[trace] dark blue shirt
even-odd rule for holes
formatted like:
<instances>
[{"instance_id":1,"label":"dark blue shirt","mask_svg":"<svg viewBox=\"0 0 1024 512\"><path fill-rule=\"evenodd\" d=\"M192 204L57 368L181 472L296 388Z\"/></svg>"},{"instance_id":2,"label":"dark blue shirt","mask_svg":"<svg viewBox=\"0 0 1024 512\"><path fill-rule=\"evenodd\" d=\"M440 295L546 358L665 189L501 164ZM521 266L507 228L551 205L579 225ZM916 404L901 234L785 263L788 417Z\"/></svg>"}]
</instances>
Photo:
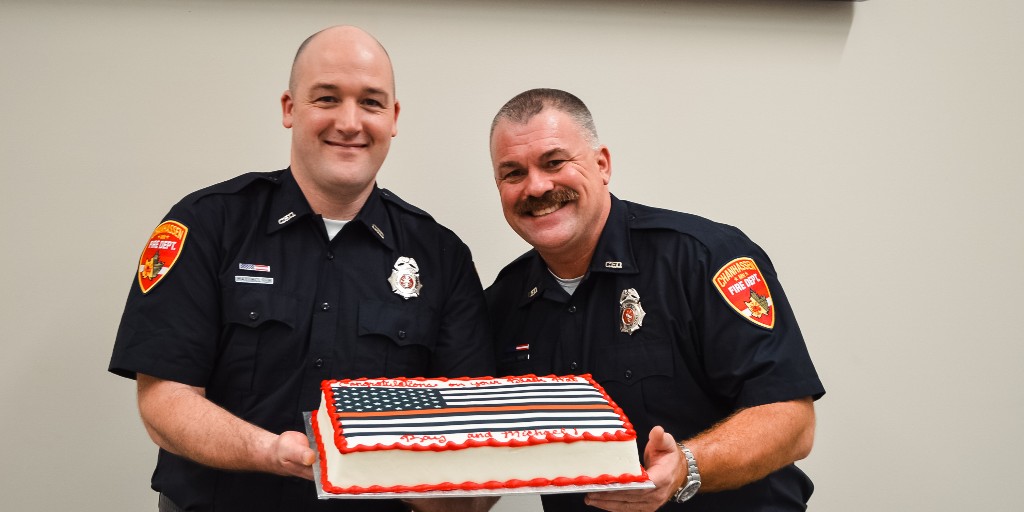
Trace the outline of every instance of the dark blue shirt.
<instances>
[{"instance_id":1,"label":"dark blue shirt","mask_svg":"<svg viewBox=\"0 0 1024 512\"><path fill-rule=\"evenodd\" d=\"M134 282L122 318L108 370L131 379L138 373L205 388L208 399L239 417L277 434L289 430L305 432L301 413L317 409L321 380L366 377L452 377L493 375L494 363L481 286L468 247L452 232L385 189L374 188L360 213L329 241L322 218L311 210L289 169L275 172L247 174L189 195L172 208L164 220L175 220L189 229L171 269L146 293ZM359 510L408 510L393 500L317 500L313 483L302 479L214 470L160 450L152 486L186 510L249 511ZM395 293L390 279L401 257L415 260L421 288L407 297Z\"/></svg>"},{"instance_id":2,"label":"dark blue shirt","mask_svg":"<svg viewBox=\"0 0 1024 512\"><path fill-rule=\"evenodd\" d=\"M591 373L632 421L638 436L638 456L642 457L650 428L659 424L680 441L702 432L741 408L808 397L818 398L824 393L792 311L767 255L738 229L695 216L622 201L612 196L612 207L586 275L572 296L559 286L537 252L532 250L504 268L486 292L496 344L499 375ZM668 503L662 510L712 511L803 510L813 488L809 479L792 464L761 480L734 491L700 494L684 504ZM543 496L546 511L596 510L585 506L580 494Z\"/></svg>"}]
</instances>

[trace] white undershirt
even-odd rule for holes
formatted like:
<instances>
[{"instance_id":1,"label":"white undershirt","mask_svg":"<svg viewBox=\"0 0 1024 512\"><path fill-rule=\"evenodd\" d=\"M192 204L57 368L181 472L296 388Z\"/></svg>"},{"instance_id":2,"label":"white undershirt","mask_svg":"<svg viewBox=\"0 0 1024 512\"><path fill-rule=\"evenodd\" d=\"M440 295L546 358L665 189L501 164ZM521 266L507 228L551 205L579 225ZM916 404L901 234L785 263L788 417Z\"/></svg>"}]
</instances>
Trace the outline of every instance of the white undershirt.
<instances>
[{"instance_id":1,"label":"white undershirt","mask_svg":"<svg viewBox=\"0 0 1024 512\"><path fill-rule=\"evenodd\" d=\"M561 278L556 275L549 269L549 271L559 284L568 294L572 295L582 280L584 278L585 274L578 277L566 279Z\"/></svg>"},{"instance_id":2,"label":"white undershirt","mask_svg":"<svg viewBox=\"0 0 1024 512\"><path fill-rule=\"evenodd\" d=\"M344 225L350 221L346 220L338 220L323 218L329 239L333 239L335 235L337 235L344 226Z\"/></svg>"}]
</instances>

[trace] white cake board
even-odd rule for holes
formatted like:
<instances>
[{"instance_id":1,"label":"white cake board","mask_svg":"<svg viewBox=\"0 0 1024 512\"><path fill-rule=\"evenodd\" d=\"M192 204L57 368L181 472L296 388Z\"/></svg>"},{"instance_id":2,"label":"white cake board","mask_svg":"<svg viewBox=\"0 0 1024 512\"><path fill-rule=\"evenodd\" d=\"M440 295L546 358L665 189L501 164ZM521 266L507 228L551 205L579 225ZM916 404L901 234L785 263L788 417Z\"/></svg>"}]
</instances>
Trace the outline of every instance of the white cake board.
<instances>
[{"instance_id":1,"label":"white cake board","mask_svg":"<svg viewBox=\"0 0 1024 512\"><path fill-rule=\"evenodd\" d=\"M303 412L306 433L311 447L317 455L312 467L318 499L369 499L424 498L452 497L467 496L495 496L525 494L581 493L654 488L655 484L651 481L631 483L620 483L562 486L525 487L502 489L461 490L413 492L341 494L330 493L323 490L320 475L319 453L317 447L311 424L311 417L314 412Z\"/></svg>"}]
</instances>

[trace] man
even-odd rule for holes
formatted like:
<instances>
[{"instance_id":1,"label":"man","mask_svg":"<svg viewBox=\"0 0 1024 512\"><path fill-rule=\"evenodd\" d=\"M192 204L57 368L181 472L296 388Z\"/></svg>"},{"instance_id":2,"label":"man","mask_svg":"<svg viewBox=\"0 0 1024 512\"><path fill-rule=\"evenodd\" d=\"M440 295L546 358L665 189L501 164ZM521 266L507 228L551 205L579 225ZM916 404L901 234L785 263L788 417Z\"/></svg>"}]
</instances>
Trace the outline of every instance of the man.
<instances>
[{"instance_id":1,"label":"man","mask_svg":"<svg viewBox=\"0 0 1024 512\"><path fill-rule=\"evenodd\" d=\"M311 466L315 456L304 433L303 413L319 407L318 388L323 379L389 376L477 376L494 374L482 289L468 249L455 234L374 182L396 132L399 112L391 63L383 47L369 34L352 26L325 28L305 41L295 56L288 89L281 98L284 126L293 130L290 168L281 171L247 174L191 194L174 206L148 242L119 327L109 371L137 380L139 409L146 429L161 449L151 485L160 493L160 510L274 511L337 510L408 510L410 505L394 500L317 500ZM417 508L467 504L441 500L416 502Z\"/></svg>"},{"instance_id":2,"label":"man","mask_svg":"<svg viewBox=\"0 0 1024 512\"><path fill-rule=\"evenodd\" d=\"M592 374L627 415L638 433L638 447L655 489L543 496L546 511L584 510L591 506L612 511L687 510L803 510L813 486L792 463L810 453L814 428L813 400L825 393L767 255L737 229L694 216L622 201L610 194L611 161L609 149L599 143L591 113L577 97L559 90L537 89L519 94L500 109L492 124L490 146L495 178L506 221L533 249L506 267L486 293L496 340L499 374Z\"/></svg>"}]
</instances>

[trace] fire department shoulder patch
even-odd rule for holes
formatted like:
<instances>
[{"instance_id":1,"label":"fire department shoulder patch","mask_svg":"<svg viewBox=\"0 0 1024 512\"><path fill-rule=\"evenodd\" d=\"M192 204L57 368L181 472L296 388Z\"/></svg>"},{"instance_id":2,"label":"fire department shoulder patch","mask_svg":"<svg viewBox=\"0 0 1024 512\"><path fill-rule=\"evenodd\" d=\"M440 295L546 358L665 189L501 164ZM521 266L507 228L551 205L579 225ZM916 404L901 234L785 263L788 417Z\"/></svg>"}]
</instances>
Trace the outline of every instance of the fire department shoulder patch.
<instances>
[{"instance_id":1,"label":"fire department shoulder patch","mask_svg":"<svg viewBox=\"0 0 1024 512\"><path fill-rule=\"evenodd\" d=\"M753 260L747 257L743 257L732 260L721 268L714 276L712 280L715 286L729 305L737 312L750 321L760 326L770 329L774 328L775 312L770 292L762 274Z\"/></svg>"},{"instance_id":2,"label":"fire department shoulder patch","mask_svg":"<svg viewBox=\"0 0 1024 512\"><path fill-rule=\"evenodd\" d=\"M170 271L180 254L188 232L188 228L179 222L168 220L156 227L140 258L138 272L138 282L142 293L147 293Z\"/></svg>"}]
</instances>

